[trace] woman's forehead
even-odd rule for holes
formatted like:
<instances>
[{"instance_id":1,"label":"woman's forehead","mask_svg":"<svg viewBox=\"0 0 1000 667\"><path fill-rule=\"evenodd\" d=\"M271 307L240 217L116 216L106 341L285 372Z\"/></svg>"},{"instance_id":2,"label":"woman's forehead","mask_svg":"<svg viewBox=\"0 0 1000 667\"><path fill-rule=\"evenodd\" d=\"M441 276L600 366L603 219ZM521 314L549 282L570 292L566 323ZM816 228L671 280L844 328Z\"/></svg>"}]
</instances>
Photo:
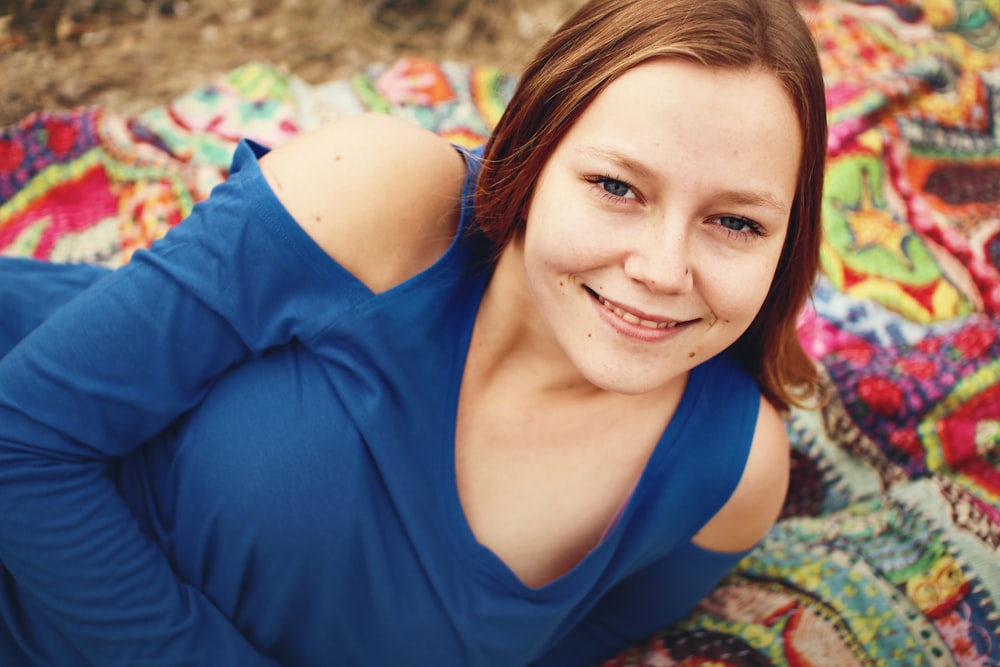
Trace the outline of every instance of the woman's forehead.
<instances>
[{"instance_id":1,"label":"woman's forehead","mask_svg":"<svg viewBox=\"0 0 1000 667\"><path fill-rule=\"evenodd\" d=\"M790 207L798 177L802 140L796 110L779 79L762 69L742 70L713 68L677 59L657 59L628 70L602 90L575 121L557 147L556 153L605 158L640 176L651 177L661 173L690 171L704 178L724 180L727 189L769 192L763 199L778 200Z\"/></svg>"}]
</instances>

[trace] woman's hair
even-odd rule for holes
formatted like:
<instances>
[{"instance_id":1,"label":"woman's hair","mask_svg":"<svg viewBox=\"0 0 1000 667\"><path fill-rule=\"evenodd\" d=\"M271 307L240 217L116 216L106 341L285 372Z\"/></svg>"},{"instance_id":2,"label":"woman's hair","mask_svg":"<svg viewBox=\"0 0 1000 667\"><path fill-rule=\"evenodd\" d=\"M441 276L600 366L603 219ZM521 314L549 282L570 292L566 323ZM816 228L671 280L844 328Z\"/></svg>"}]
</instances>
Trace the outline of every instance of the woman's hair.
<instances>
[{"instance_id":1,"label":"woman's hair","mask_svg":"<svg viewBox=\"0 0 1000 667\"><path fill-rule=\"evenodd\" d=\"M714 68L769 71L781 82L796 110L802 142L800 167L788 232L771 287L757 318L730 349L756 377L764 394L779 410L804 403L816 393L817 370L802 348L796 333L797 316L810 295L819 260L820 214L827 132L824 86L816 48L806 24L790 0L592 0L582 7L546 42L526 71L487 145L475 197L477 223L494 243L502 247L523 232L526 216L539 175L557 145L583 111L609 83L636 65L657 57L677 58Z\"/></svg>"}]
</instances>

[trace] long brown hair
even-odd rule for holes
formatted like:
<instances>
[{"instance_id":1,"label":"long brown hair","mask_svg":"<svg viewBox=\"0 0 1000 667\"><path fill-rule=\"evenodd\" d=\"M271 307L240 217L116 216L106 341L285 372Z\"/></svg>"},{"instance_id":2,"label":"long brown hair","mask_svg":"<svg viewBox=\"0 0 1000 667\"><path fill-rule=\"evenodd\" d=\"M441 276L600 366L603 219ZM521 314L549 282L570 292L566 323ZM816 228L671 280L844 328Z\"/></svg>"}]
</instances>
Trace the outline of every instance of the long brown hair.
<instances>
[{"instance_id":1,"label":"long brown hair","mask_svg":"<svg viewBox=\"0 0 1000 667\"><path fill-rule=\"evenodd\" d=\"M609 83L634 66L657 57L679 58L714 68L745 70L759 69L772 73L783 85L796 110L803 142L797 187L787 235L771 288L756 319L730 349L758 380L765 396L779 409L803 404L816 393L817 369L802 349L796 331L797 317L809 296L819 263L820 215L827 133L824 86L816 48L807 27L791 0L592 0L583 6L547 41L525 71L506 110L488 142L475 196L477 223L500 248L521 233L537 178L557 145L581 113Z\"/></svg>"}]
</instances>

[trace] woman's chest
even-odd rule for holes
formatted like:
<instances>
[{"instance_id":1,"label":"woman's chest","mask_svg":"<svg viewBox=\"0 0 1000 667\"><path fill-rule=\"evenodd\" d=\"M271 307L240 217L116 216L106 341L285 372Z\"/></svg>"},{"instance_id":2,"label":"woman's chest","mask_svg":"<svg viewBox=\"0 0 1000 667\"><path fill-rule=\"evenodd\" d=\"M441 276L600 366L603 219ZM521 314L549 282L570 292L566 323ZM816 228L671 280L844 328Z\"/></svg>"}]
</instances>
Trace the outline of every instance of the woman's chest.
<instances>
[{"instance_id":1,"label":"woman's chest","mask_svg":"<svg viewBox=\"0 0 1000 667\"><path fill-rule=\"evenodd\" d=\"M627 409L628 401L589 402L572 405L550 404L515 392L461 399L455 446L455 469L458 492L464 516L477 540L496 554L527 586L539 587L567 573L599 544L627 503L659 441L675 406L665 405L662 410Z\"/></svg>"}]
</instances>

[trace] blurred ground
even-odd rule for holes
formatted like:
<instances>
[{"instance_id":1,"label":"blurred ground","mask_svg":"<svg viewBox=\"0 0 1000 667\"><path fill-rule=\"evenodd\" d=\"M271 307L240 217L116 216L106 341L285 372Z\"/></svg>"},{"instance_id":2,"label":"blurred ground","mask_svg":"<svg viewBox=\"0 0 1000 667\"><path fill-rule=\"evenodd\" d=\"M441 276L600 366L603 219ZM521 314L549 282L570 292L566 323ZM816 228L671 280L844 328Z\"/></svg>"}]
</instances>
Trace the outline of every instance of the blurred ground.
<instances>
[{"instance_id":1,"label":"blurred ground","mask_svg":"<svg viewBox=\"0 0 1000 667\"><path fill-rule=\"evenodd\" d=\"M511 72L519 71L537 46L583 0L274 0L182 0L0 0L0 127L12 124L31 112L98 104L127 115L141 112L218 77L237 66L255 59L284 67L314 84L355 73L366 65L409 54L499 66Z\"/></svg>"}]
</instances>

